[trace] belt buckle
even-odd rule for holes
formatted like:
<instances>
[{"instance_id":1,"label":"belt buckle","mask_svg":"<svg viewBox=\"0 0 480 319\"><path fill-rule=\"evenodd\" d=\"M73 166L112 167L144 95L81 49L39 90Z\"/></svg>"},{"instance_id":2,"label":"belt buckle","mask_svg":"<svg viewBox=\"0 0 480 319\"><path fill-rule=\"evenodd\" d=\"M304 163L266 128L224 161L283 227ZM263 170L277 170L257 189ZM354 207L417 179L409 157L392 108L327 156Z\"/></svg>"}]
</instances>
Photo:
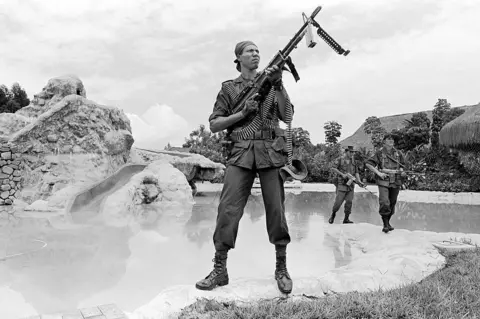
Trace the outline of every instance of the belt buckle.
<instances>
[{"instance_id":1,"label":"belt buckle","mask_svg":"<svg viewBox=\"0 0 480 319\"><path fill-rule=\"evenodd\" d=\"M263 134L262 133L264 132L260 131L255 131L253 135L253 139L258 140L258 139L262 139L263 135L262 137Z\"/></svg>"}]
</instances>

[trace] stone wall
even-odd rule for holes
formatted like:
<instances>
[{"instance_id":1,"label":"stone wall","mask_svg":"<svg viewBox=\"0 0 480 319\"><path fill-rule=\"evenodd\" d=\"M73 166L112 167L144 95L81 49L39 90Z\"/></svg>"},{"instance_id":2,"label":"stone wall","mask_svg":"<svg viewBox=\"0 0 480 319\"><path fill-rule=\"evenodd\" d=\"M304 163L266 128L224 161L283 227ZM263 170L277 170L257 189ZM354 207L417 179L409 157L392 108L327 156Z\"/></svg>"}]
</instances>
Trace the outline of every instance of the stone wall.
<instances>
[{"instance_id":1,"label":"stone wall","mask_svg":"<svg viewBox=\"0 0 480 319\"><path fill-rule=\"evenodd\" d=\"M16 193L21 187L22 179L21 174L21 170L23 166L20 155L17 151L15 147L7 144L0 144L0 205L12 205L14 200L16 197Z\"/></svg>"}]
</instances>

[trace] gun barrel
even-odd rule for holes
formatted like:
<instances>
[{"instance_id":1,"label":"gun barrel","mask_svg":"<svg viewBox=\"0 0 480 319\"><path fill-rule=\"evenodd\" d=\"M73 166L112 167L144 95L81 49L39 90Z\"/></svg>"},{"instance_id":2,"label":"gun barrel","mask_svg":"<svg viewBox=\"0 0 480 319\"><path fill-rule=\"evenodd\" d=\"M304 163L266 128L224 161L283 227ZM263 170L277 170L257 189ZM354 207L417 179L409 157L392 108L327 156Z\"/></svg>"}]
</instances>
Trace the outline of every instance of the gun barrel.
<instances>
[{"instance_id":1,"label":"gun barrel","mask_svg":"<svg viewBox=\"0 0 480 319\"><path fill-rule=\"evenodd\" d=\"M322 8L321 6L318 6L314 11L311 16L311 18L315 18L315 16L319 13Z\"/></svg>"}]
</instances>

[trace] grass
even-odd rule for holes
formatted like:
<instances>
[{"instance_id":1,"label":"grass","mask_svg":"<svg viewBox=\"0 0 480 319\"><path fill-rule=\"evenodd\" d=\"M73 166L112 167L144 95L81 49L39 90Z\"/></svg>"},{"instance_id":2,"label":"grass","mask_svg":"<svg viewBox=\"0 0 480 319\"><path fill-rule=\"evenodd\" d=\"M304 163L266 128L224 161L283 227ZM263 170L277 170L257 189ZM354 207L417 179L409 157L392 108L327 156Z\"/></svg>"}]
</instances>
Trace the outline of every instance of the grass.
<instances>
[{"instance_id":1,"label":"grass","mask_svg":"<svg viewBox=\"0 0 480 319\"><path fill-rule=\"evenodd\" d=\"M386 318L410 319L423 318L449 319L464 318L480 318L480 250L477 246L474 250L451 253L444 251L440 253L446 257L446 263L444 267L417 283L386 291L382 290L364 293L354 292L343 294L336 294L318 298L305 296L295 300L291 298L268 300L262 300L254 303L220 302L203 298L183 309L179 317L183 319L204 319L208 318L237 319L271 318L308 319Z\"/></svg>"}]
</instances>

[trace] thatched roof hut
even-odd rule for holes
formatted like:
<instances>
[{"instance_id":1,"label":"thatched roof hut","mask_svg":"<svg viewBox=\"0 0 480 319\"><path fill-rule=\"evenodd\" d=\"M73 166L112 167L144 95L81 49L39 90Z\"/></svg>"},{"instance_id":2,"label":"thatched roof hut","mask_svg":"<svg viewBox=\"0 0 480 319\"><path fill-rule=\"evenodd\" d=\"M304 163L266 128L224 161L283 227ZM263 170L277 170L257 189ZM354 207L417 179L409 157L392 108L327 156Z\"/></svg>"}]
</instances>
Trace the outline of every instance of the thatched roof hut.
<instances>
[{"instance_id":1,"label":"thatched roof hut","mask_svg":"<svg viewBox=\"0 0 480 319\"><path fill-rule=\"evenodd\" d=\"M440 132L439 135L440 144L460 150L469 151L475 151L480 150L480 104L479 104L467 110L461 115L444 126Z\"/></svg>"}]
</instances>

